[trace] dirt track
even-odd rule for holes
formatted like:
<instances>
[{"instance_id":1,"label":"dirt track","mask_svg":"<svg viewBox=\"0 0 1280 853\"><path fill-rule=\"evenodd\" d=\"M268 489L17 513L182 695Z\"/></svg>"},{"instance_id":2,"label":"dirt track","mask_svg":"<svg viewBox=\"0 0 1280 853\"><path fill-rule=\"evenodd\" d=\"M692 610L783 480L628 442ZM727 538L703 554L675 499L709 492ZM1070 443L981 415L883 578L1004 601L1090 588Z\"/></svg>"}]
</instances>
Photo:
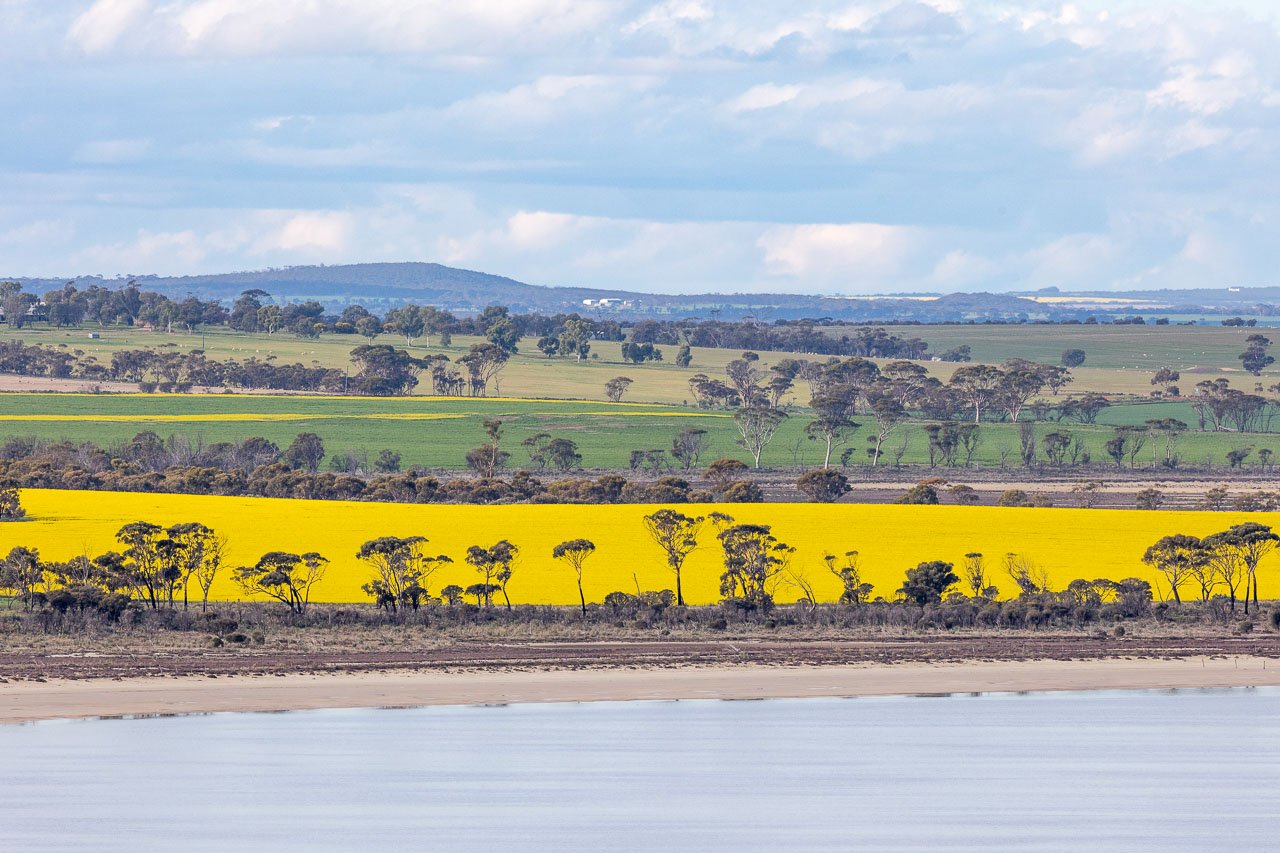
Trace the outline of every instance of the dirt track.
<instances>
[{"instance_id":1,"label":"dirt track","mask_svg":"<svg viewBox=\"0 0 1280 853\"><path fill-rule=\"evenodd\" d=\"M297 651L259 647L232 651L191 649L147 650L142 647L115 652L109 648L11 651L0 652L0 678L26 680L184 676L261 675L386 671L512 670L710 666L714 665L825 666L864 663L932 663L970 661L1087 660L1123 658L1183 658L1197 656L1248 656L1280 658L1280 634L1173 637L1116 637L1096 635L1014 634L928 636L894 639L820 640L729 639L668 641L536 642L478 642L406 643L402 649L375 651L347 651L328 649Z\"/></svg>"}]
</instances>

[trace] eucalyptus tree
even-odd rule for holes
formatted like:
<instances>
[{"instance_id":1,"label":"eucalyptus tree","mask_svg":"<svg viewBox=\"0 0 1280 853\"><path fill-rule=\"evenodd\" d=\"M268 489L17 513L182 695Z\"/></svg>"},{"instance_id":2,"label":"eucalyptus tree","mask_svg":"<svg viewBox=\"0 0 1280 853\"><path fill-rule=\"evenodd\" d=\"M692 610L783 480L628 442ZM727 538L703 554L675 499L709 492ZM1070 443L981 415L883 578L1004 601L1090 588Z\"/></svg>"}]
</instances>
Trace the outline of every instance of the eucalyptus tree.
<instances>
[{"instance_id":1,"label":"eucalyptus tree","mask_svg":"<svg viewBox=\"0 0 1280 853\"><path fill-rule=\"evenodd\" d=\"M1162 538L1148 548L1142 557L1142 561L1164 575L1169 584L1175 603L1181 603L1179 588L1193 576L1196 570L1208 562L1209 553L1200 537L1184 534L1174 534Z\"/></svg>"},{"instance_id":2,"label":"eucalyptus tree","mask_svg":"<svg viewBox=\"0 0 1280 853\"><path fill-rule=\"evenodd\" d=\"M323 578L329 560L316 552L297 554L277 551L265 554L252 566L243 566L233 570L232 579L248 594L264 594L285 604L295 614L304 615L309 605L311 591Z\"/></svg>"},{"instance_id":3,"label":"eucalyptus tree","mask_svg":"<svg viewBox=\"0 0 1280 853\"><path fill-rule=\"evenodd\" d=\"M361 588L381 606L393 613L399 608L408 608L416 611L424 600L430 597L430 579L440 567L453 562L447 555L429 555L423 547L430 541L424 536L397 537L387 536L365 541L355 556L373 569L374 577Z\"/></svg>"},{"instance_id":4,"label":"eucalyptus tree","mask_svg":"<svg viewBox=\"0 0 1280 853\"><path fill-rule=\"evenodd\" d=\"M777 409L755 406L748 406L737 411L733 417L740 436L736 443L752 454L755 469L761 467L761 456L764 450L773 439L779 426L786 417L785 413Z\"/></svg>"},{"instance_id":5,"label":"eucalyptus tree","mask_svg":"<svg viewBox=\"0 0 1280 853\"><path fill-rule=\"evenodd\" d=\"M671 509L663 508L643 517L642 521L651 538L665 553L668 567L675 575L676 596L677 604L681 606L685 605L682 589L682 571L685 561L698 546L698 533L706 520L703 516L691 517Z\"/></svg>"},{"instance_id":6,"label":"eucalyptus tree","mask_svg":"<svg viewBox=\"0 0 1280 853\"><path fill-rule=\"evenodd\" d=\"M580 538L562 542L554 547L552 551L553 558L560 560L570 567L574 572L580 597L581 611L584 617L587 611L583 586L583 575L585 561L596 551L596 545L589 540Z\"/></svg>"}]
</instances>

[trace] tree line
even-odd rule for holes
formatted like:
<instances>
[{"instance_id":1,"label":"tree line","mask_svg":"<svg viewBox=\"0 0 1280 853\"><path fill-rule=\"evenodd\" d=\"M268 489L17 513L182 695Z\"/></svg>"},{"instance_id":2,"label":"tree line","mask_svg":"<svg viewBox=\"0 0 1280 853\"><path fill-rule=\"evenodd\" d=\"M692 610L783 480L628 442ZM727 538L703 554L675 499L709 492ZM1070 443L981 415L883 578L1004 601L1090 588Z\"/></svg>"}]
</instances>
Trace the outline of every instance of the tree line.
<instances>
[{"instance_id":1,"label":"tree line","mask_svg":"<svg viewBox=\"0 0 1280 853\"><path fill-rule=\"evenodd\" d=\"M203 301L191 295L179 301L157 292L143 290L135 280L113 289L94 284L81 290L74 281L40 295L24 291L19 282L0 282L0 312L13 329L44 321L58 327L100 326L143 326L171 332L177 330L192 332L202 327L223 327L246 333L273 335L284 333L312 339L324 334L357 335L373 340L383 333L401 336L409 347L420 341L448 346L455 334L482 336L512 353L522 337L535 337L539 351L551 356L587 357L593 342L627 342L637 348L621 353L626 360L657 358L655 343L838 355L927 358L928 344L917 338L906 338L877 327L848 328L823 320L780 321L774 324L688 319L673 321L644 320L628 325L612 319L582 317L579 313L512 313L507 306L491 305L474 315L460 317L431 305L408 303L380 315L355 302L336 314L316 300L277 304L265 290L244 290L228 308L216 301Z\"/></svg>"},{"instance_id":2,"label":"tree line","mask_svg":"<svg viewBox=\"0 0 1280 853\"><path fill-rule=\"evenodd\" d=\"M501 448L502 421L485 421L487 443L466 454L473 477L442 480L419 467L402 468L400 453L385 448L372 457L353 451L329 455L320 435L302 432L285 448L263 437L207 444L174 434L165 439L147 430L116 446L16 438L0 445L0 481L17 487L412 503L627 503L760 502L765 499L760 487L746 479L747 467L738 460L719 459L700 469L699 464L706 447L704 430L684 430L673 439L672 456L681 460L680 475L664 473L671 470L664 459L651 480L629 479L613 472L591 477L571 476L582 460L574 442L540 433L523 442L529 466L506 471L511 454ZM704 481L700 488L692 480L700 470ZM637 469L646 464L641 457L632 464ZM329 470L320 470L327 458Z\"/></svg>"},{"instance_id":3,"label":"tree line","mask_svg":"<svg viewBox=\"0 0 1280 853\"><path fill-rule=\"evenodd\" d=\"M1003 575L1014 585L1016 601L1041 609L1109 606L1120 615L1141 616L1153 599L1152 585L1142 578L1075 580L1054 591L1045 568L1024 555L1009 552L996 562L976 551L964 554L962 561L928 560L906 569L900 586L888 596L874 596L857 550L823 553L820 567L797 566L796 549L778 538L770 524L743 523L720 511L697 516L662 507L641 519L656 561L664 565L673 585L663 590L609 593L599 604L613 608L643 604L650 607L686 606L687 560L700 547L718 550L720 606L739 614L770 614L781 591L789 592L803 609L829 603L854 608L877 604L923 607L945 603L983 608L997 605L1001 592L996 578ZM18 545L0 561L0 585L27 608L100 613L114 622L130 607L151 610L208 607L212 586L225 574L245 596L270 599L302 617L331 561L318 552L269 551L250 564L230 565L226 538L204 524L192 522L164 526L137 520L116 531L117 550L63 561L45 561L36 549ZM454 607L470 598L476 608L513 607L512 583L521 570L522 548L508 539L471 545L457 558L433 552L426 536L381 536L364 542L353 556L368 573L362 589L376 607L392 615L437 606ZM1180 589L1195 582L1205 603L1224 587L1233 612L1239 590L1247 614L1259 607L1259 566L1280 540L1270 527L1250 521L1202 539L1184 534L1166 535L1146 550L1141 559L1165 580L1174 602L1181 605ZM588 613L586 585L596 564L597 545L588 538L572 538L555 545L548 554L575 584L583 617ZM840 590L833 601L822 602L809 568L835 577ZM440 573L448 568L452 582L436 586ZM457 582L464 565L472 582Z\"/></svg>"}]
</instances>

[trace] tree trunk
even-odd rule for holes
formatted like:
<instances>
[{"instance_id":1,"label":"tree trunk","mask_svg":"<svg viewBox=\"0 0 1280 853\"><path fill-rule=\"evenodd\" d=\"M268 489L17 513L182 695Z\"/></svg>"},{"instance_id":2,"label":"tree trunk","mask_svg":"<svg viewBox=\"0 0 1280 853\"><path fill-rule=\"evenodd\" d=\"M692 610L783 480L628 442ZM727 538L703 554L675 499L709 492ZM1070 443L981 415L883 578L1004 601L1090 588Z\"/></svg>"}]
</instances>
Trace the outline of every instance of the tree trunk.
<instances>
[{"instance_id":1,"label":"tree trunk","mask_svg":"<svg viewBox=\"0 0 1280 853\"><path fill-rule=\"evenodd\" d=\"M580 579L578 585L579 595L580 593L581 611L584 618L585 618L587 611L585 601L585 597Z\"/></svg>"},{"instance_id":2,"label":"tree trunk","mask_svg":"<svg viewBox=\"0 0 1280 853\"><path fill-rule=\"evenodd\" d=\"M825 469L829 469L829 463L832 447L832 439L829 434L826 441L826 445L823 468Z\"/></svg>"},{"instance_id":3,"label":"tree trunk","mask_svg":"<svg viewBox=\"0 0 1280 853\"><path fill-rule=\"evenodd\" d=\"M681 574L679 569L675 570L676 584L676 588L677 602L678 606L685 606L685 602L683 598L681 582Z\"/></svg>"}]
</instances>

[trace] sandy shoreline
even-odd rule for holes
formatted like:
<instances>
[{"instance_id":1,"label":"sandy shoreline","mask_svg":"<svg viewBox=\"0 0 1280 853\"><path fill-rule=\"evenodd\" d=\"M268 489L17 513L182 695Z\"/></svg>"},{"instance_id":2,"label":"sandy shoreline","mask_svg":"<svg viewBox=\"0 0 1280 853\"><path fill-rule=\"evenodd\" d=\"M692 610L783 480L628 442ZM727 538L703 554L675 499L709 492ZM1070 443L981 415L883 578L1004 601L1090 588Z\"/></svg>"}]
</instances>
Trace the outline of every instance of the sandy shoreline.
<instances>
[{"instance_id":1,"label":"sandy shoreline","mask_svg":"<svg viewBox=\"0 0 1280 853\"><path fill-rule=\"evenodd\" d=\"M733 666L530 671L418 672L372 672L347 674L62 680L0 683L0 723L11 724L49 719L343 708L598 701L842 697L978 692L1199 688L1280 686L1280 660L1248 656L1224 658L1061 660L799 667Z\"/></svg>"}]
</instances>

